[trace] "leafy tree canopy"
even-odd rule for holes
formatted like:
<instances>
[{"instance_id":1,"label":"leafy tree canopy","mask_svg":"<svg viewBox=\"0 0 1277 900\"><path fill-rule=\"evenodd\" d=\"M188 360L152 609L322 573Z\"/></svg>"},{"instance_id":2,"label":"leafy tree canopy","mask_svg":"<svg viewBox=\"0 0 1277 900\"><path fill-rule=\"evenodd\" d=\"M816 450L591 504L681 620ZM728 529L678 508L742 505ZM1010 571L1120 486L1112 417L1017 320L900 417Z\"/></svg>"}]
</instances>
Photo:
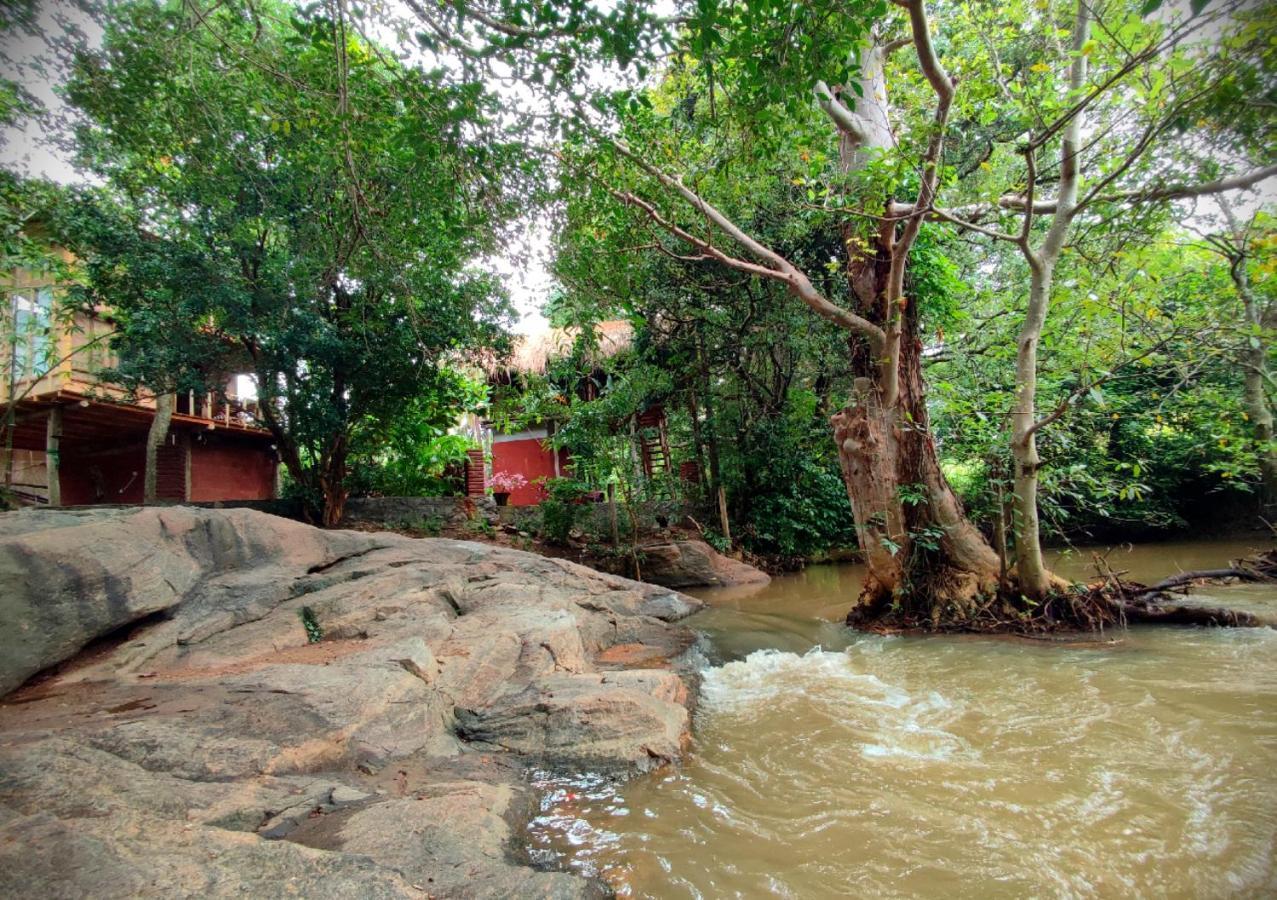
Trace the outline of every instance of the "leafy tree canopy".
<instances>
[{"instance_id":1,"label":"leafy tree canopy","mask_svg":"<svg viewBox=\"0 0 1277 900\"><path fill-rule=\"evenodd\" d=\"M283 4L222 4L210 12L185 4L135 3L114 10L100 51L79 57L67 95L83 118L76 137L81 163L107 184L64 211L59 226L83 260L89 281L85 300L106 302L119 314L119 379L158 390L215 390L238 363L255 375L263 424L274 432L283 461L332 522L340 513L345 472L356 430L362 442L414 406L445 364L460 361L469 348L497 343L508 308L499 284L479 266L514 210L503 175L520 173L525 157L484 130L493 102L477 84L450 85L440 76L408 71L382 48L357 37L342 18L301 18Z\"/></svg>"}]
</instances>

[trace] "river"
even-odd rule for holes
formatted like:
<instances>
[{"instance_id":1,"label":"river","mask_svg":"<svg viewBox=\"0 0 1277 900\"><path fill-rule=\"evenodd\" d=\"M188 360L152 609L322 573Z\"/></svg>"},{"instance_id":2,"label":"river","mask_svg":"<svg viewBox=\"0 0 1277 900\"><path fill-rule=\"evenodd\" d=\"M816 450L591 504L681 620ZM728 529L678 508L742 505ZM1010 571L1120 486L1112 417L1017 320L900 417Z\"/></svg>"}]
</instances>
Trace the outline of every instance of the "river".
<instances>
[{"instance_id":1,"label":"river","mask_svg":"<svg viewBox=\"0 0 1277 900\"><path fill-rule=\"evenodd\" d=\"M777 579L763 590L702 592L710 607L688 622L704 634L706 658L691 759L681 767L617 785L589 775L542 778L542 812L531 828L531 851L541 862L601 876L626 897L1272 897L1277 891L1277 630L1138 627L1082 644L1062 646L1023 640L958 637L882 637L854 634L836 624L859 589L859 566L821 566ZM1178 570L1222 565L1258 546L1247 542L1195 542L1125 548L1109 554L1108 566L1148 582ZM1277 612L1277 587L1227 586L1200 590L1220 603L1272 614ZM1091 555L1077 552L1055 560L1057 572L1086 576Z\"/></svg>"}]
</instances>

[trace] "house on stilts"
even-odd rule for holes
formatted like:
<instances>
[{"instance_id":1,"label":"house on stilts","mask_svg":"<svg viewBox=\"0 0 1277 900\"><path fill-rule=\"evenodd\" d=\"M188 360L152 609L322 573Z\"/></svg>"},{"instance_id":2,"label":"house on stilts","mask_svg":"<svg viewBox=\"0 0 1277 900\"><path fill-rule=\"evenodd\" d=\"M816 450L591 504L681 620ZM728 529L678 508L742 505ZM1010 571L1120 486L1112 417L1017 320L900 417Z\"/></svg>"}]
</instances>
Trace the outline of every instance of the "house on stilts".
<instances>
[{"instance_id":1,"label":"house on stilts","mask_svg":"<svg viewBox=\"0 0 1277 900\"><path fill-rule=\"evenodd\" d=\"M103 380L98 374L116 364L109 340L114 327L110 309L65 309L66 290L52 267L47 271L19 269L0 278L0 334L4 335L5 356L0 374L0 458L6 494L20 504L39 505L134 504L144 501L148 438L156 415L157 399L153 393L133 392ZM265 500L275 496L278 461L270 433L258 426L249 379L228 371L211 380L224 386L217 393L171 395L172 420L154 455L155 500L171 502ZM74 264L67 253L54 249L64 263Z\"/></svg>"}]
</instances>

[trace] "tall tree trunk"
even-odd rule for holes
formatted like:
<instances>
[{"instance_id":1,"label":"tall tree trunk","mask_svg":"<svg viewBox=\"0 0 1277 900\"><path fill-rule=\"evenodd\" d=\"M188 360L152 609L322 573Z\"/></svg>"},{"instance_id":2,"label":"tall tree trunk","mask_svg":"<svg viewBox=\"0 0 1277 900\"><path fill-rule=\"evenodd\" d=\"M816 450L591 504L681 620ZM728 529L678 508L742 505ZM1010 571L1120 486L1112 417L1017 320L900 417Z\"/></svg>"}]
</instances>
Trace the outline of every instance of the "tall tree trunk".
<instances>
[{"instance_id":1,"label":"tall tree trunk","mask_svg":"<svg viewBox=\"0 0 1277 900\"><path fill-rule=\"evenodd\" d=\"M934 50L922 0L904 0L920 65L937 98L934 122L921 167L918 196L907 214L878 217L882 226L867 240L848 225L842 236L848 255L847 273L855 303L843 308L822 295L802 269L754 237L683 182L616 141L611 146L703 216L753 258L733 257L718 244L680 226L631 190L612 193L628 205L641 209L654 223L711 258L740 271L775 280L812 311L848 332L857 390L847 407L832 417L836 444L869 573L860 601L847 617L854 624L903 613L903 624L923 624L918 619L959 624L972 612L977 596L995 592L998 582L998 557L968 519L941 471L925 408L917 309L905 297L907 256L938 191L947 119L955 88ZM842 170L848 175L893 148L883 63L888 47L873 44L861 52L857 87L848 90L816 84L817 102L837 129Z\"/></svg>"},{"instance_id":2,"label":"tall tree trunk","mask_svg":"<svg viewBox=\"0 0 1277 900\"><path fill-rule=\"evenodd\" d=\"M1261 477L1264 516L1271 516L1277 509L1277 444L1274 440L1274 411L1267 392L1270 375L1268 365L1269 346L1267 339L1271 320L1262 311L1252 288L1247 270L1246 233L1228 202L1221 196L1217 200L1230 226L1235 247L1228 257L1231 278L1242 305L1246 334L1246 345L1242 353L1244 396L1244 407L1252 426Z\"/></svg>"},{"instance_id":3,"label":"tall tree trunk","mask_svg":"<svg viewBox=\"0 0 1277 900\"><path fill-rule=\"evenodd\" d=\"M1031 272L1028 308L1018 341L1011 440L1012 457L1014 461L1014 527L1017 561L1017 580L1020 593L1035 601L1043 599L1055 581L1045 564L1041 548L1038 497L1040 458L1036 446L1037 418L1036 407L1038 344L1048 311L1055 269L1077 209L1079 186L1078 157L1083 116L1079 110L1065 126L1059 153L1059 178L1055 211L1042 245L1036 252L1029 244L1029 227L1032 221L1032 195L1036 173L1032 148L1026 154L1030 175L1024 225L1019 244ZM1087 55L1083 51L1090 34L1090 16L1088 4L1079 1L1073 30L1069 79L1070 96L1080 95L1087 77Z\"/></svg>"},{"instance_id":4,"label":"tall tree trunk","mask_svg":"<svg viewBox=\"0 0 1277 900\"><path fill-rule=\"evenodd\" d=\"M157 464L158 450L168 436L174 408L174 395L166 392L155 394L156 412L149 429L145 446L145 460L143 500L145 504L151 504L157 501Z\"/></svg>"},{"instance_id":5,"label":"tall tree trunk","mask_svg":"<svg viewBox=\"0 0 1277 900\"><path fill-rule=\"evenodd\" d=\"M331 453L321 462L317 476L323 504L321 514L321 525L326 528L338 527L343 517L345 503L349 493L345 483L347 455L344 438L338 438Z\"/></svg>"},{"instance_id":6,"label":"tall tree trunk","mask_svg":"<svg viewBox=\"0 0 1277 900\"><path fill-rule=\"evenodd\" d=\"M1270 514L1277 509L1277 443L1274 439L1274 419L1273 408L1268 398L1266 386L1269 376L1267 364L1268 346L1254 311L1254 299L1243 272L1240 277L1239 292L1244 290L1243 299L1247 298L1247 322L1256 334L1248 338L1250 344L1244 352L1244 399L1246 410L1252 424L1260 471L1265 513Z\"/></svg>"},{"instance_id":7,"label":"tall tree trunk","mask_svg":"<svg viewBox=\"0 0 1277 900\"><path fill-rule=\"evenodd\" d=\"M705 359L703 346L698 335L697 351L701 388L701 395L706 417L705 439L709 465L708 493L717 510L720 532L724 539L731 543L731 532L729 512L725 488L722 482L719 449L717 439L716 422L708 366Z\"/></svg>"},{"instance_id":8,"label":"tall tree trunk","mask_svg":"<svg viewBox=\"0 0 1277 900\"><path fill-rule=\"evenodd\" d=\"M1017 580L1022 594L1039 600L1048 590L1050 579L1042 554L1038 508L1038 474L1041 463L1036 441L1037 346L1046 315L1051 287L1053 261L1032 266L1029 306L1018 342L1015 381L1015 401L1012 414L1011 447L1014 464L1013 497L1013 524L1017 561Z\"/></svg>"},{"instance_id":9,"label":"tall tree trunk","mask_svg":"<svg viewBox=\"0 0 1277 900\"><path fill-rule=\"evenodd\" d=\"M958 623L972 613L977 596L995 594L999 582L999 561L996 553L965 515L962 506L942 472L927 413L916 310L906 308L901 317L901 351L895 381L899 399L893 407L885 404L880 368L867 352L852 352L853 369L858 375L850 404L832 417L835 439L868 575L861 597L848 616L850 624L864 624L894 613L913 621ZM852 267L862 311L877 318L885 314L880 280L869 277L869 270L885 271L860 259ZM865 309L864 298L878 298L879 310Z\"/></svg>"},{"instance_id":10,"label":"tall tree trunk","mask_svg":"<svg viewBox=\"0 0 1277 900\"><path fill-rule=\"evenodd\" d=\"M910 621L959 622L970 615L978 596L996 593L1000 566L996 553L968 519L941 469L927 413L916 305L909 304L905 289L908 253L923 221L918 214L899 227L895 221L884 221L873 236L862 235L851 225L841 235L848 254L847 272L857 314L881 328L885 336L883 348L866 348L862 341L851 341L855 389L849 405L832 417L835 439L868 575L861 597L847 617L850 624L862 624L897 612ZM821 106L840 128L840 159L843 172L850 174L892 146L884 71L885 48L875 45L861 51L860 86L850 115L839 99L825 88ZM935 199L945 123L954 87L936 59L921 6L910 4L915 46L928 79L937 92L936 126L929 147L915 209L926 209Z\"/></svg>"}]
</instances>

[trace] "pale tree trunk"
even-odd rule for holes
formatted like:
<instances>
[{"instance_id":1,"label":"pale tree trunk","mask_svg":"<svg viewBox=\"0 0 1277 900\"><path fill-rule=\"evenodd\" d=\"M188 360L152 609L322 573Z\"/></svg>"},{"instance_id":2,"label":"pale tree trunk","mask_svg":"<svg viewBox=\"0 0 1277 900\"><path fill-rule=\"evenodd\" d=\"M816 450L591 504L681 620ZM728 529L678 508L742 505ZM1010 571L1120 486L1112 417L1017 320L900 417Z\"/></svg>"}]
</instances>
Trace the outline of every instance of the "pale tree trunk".
<instances>
[{"instance_id":1,"label":"pale tree trunk","mask_svg":"<svg viewBox=\"0 0 1277 900\"><path fill-rule=\"evenodd\" d=\"M1036 600L1041 598L1049 588L1049 574L1045 566L1041 546L1038 507L1038 492L1040 460L1036 440L1037 347L1049 303L1053 273L1053 262L1045 264L1040 261L1032 270L1028 313L1018 341L1015 381L1015 401L1012 417L1011 451L1014 462L1013 497L1013 528L1019 589L1024 595Z\"/></svg>"},{"instance_id":2,"label":"pale tree trunk","mask_svg":"<svg viewBox=\"0 0 1277 900\"><path fill-rule=\"evenodd\" d=\"M149 429L145 447L145 459L143 501L146 505L157 501L157 463L158 451L168 435L174 408L174 395L170 393L156 393L156 412Z\"/></svg>"},{"instance_id":3,"label":"pale tree trunk","mask_svg":"<svg viewBox=\"0 0 1277 900\"><path fill-rule=\"evenodd\" d=\"M1246 327L1245 344L1240 360L1243 366L1244 408L1251 424L1260 469L1264 515L1271 515L1277 507L1277 445L1274 441L1274 411L1267 392L1271 377L1268 366L1268 332L1274 325L1267 310L1262 310L1250 283L1247 266L1249 260L1247 230L1242 227L1229 203L1221 196L1216 198L1232 232L1230 243L1223 244L1229 264L1230 276L1242 305L1243 319Z\"/></svg>"},{"instance_id":4,"label":"pale tree trunk","mask_svg":"<svg viewBox=\"0 0 1277 900\"><path fill-rule=\"evenodd\" d=\"M1079 176L1077 159L1083 115L1079 112L1070 119L1063 132L1060 153L1060 175L1056 205L1050 226L1040 249L1033 251L1028 240L1032 211L1032 196L1028 198L1020 246L1030 268L1030 288L1025 320L1018 339L1015 378L1015 399L1012 415L1011 451L1014 462L1014 528L1019 592L1034 600L1041 600L1051 588L1053 578L1046 567L1041 549L1038 498L1040 460L1035 439L1038 427L1036 407L1038 346L1050 303L1054 273L1077 205ZM1081 51L1089 36L1090 20L1087 5L1079 2L1073 34L1069 84L1071 95L1078 95L1087 80L1087 55ZM1030 193L1035 173L1031 150L1025 155L1030 167Z\"/></svg>"},{"instance_id":5,"label":"pale tree trunk","mask_svg":"<svg viewBox=\"0 0 1277 900\"><path fill-rule=\"evenodd\" d=\"M1235 286L1243 302L1248 334L1243 357L1244 375L1244 404L1251 423L1258 455L1265 513L1271 513L1277 506L1277 445L1274 441L1274 420L1273 407L1268 398L1267 385L1270 379L1268 368L1268 348L1264 324L1245 269L1245 258L1234 261L1230 268Z\"/></svg>"}]
</instances>

